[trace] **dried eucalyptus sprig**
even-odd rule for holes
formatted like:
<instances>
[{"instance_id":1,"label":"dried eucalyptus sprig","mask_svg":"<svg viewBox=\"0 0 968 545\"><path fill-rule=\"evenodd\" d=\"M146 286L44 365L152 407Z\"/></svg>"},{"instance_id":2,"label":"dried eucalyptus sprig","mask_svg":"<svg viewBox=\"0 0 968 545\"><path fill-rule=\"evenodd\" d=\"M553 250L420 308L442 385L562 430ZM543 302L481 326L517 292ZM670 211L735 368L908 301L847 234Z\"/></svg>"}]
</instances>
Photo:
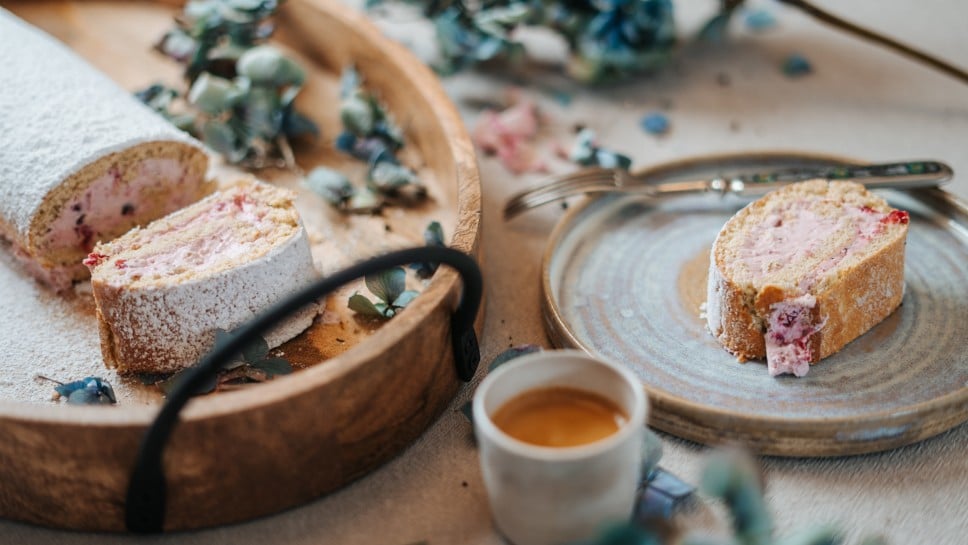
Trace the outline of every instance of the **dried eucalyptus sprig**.
<instances>
[{"instance_id":1,"label":"dried eucalyptus sprig","mask_svg":"<svg viewBox=\"0 0 968 545\"><path fill-rule=\"evenodd\" d=\"M834 525L826 524L815 525L783 538L775 538L773 521L764 499L762 486L755 463L751 457L739 451L720 451L711 455L702 474L702 489L706 494L721 499L725 504L731 516L734 534L731 539L724 540L704 536L688 535L682 540L681 545L842 545L845 541L844 532ZM860 542L865 545L884 544L883 537L869 536Z\"/></svg>"},{"instance_id":2,"label":"dried eucalyptus sprig","mask_svg":"<svg viewBox=\"0 0 968 545\"><path fill-rule=\"evenodd\" d=\"M357 187L342 173L327 167L316 167L307 176L305 183L331 205L344 212L363 214L376 212L386 204L395 203L407 204L422 200L427 194L426 188L413 170L400 162L396 154L404 145L403 134L379 100L364 89L359 73L352 66L345 69L341 78L340 117L344 130L335 140L336 149L368 164L365 187Z\"/></svg>"},{"instance_id":3,"label":"dried eucalyptus sprig","mask_svg":"<svg viewBox=\"0 0 968 545\"><path fill-rule=\"evenodd\" d=\"M389 319L396 315L412 301L419 293L413 290L406 290L406 271L400 267L395 267L379 273L365 276L365 284L377 299L376 303L371 301L365 296L357 292L348 299L348 307L358 314L368 317L384 319Z\"/></svg>"},{"instance_id":4,"label":"dried eucalyptus sprig","mask_svg":"<svg viewBox=\"0 0 968 545\"><path fill-rule=\"evenodd\" d=\"M701 479L703 492L723 501L731 516L734 535L728 539L693 533L689 533L673 542L679 545L842 545L845 541L844 533L834 525L826 524L816 525L783 538L773 538L773 521L765 502L761 483L755 463L751 457L739 451L720 451L709 455ZM605 529L593 539L574 545L657 545L662 542L652 525L642 525L634 520ZM859 541L860 545L886 545L886 540L879 536L868 536Z\"/></svg>"},{"instance_id":5,"label":"dried eucalyptus sprig","mask_svg":"<svg viewBox=\"0 0 968 545\"><path fill-rule=\"evenodd\" d=\"M571 53L568 68L570 75L582 81L600 81L656 69L666 64L675 41L672 0L494 0L486 2L474 2L462 0L406 0L422 7L423 13L433 21L442 58L437 67L442 73L449 73L484 61L505 60L516 61L524 57L524 48L515 35L523 26L543 26L559 34L567 44Z\"/></svg>"},{"instance_id":6,"label":"dried eucalyptus sprig","mask_svg":"<svg viewBox=\"0 0 968 545\"><path fill-rule=\"evenodd\" d=\"M55 383L54 393L52 397L54 401L65 398L68 404L97 405L107 405L116 404L117 400L112 386L106 381L98 377L87 377L83 379L66 383L38 374L37 378Z\"/></svg>"},{"instance_id":7,"label":"dried eucalyptus sprig","mask_svg":"<svg viewBox=\"0 0 968 545\"><path fill-rule=\"evenodd\" d=\"M231 389L242 385L267 381L277 375L291 374L292 370L291 364L286 359L270 356L268 344L263 337L254 337L244 348L240 358L226 365L220 370L219 374L196 391L195 395L206 394L221 389ZM173 391L191 368L188 368L166 377L154 375L144 375L141 382L156 386L166 395ZM213 350L227 343L235 333L216 328Z\"/></svg>"},{"instance_id":8,"label":"dried eucalyptus sprig","mask_svg":"<svg viewBox=\"0 0 968 545\"><path fill-rule=\"evenodd\" d=\"M425 16L433 21L442 59L436 68L443 73L450 73L479 63L503 60L515 61L525 57L524 48L516 38L517 31L526 26L544 27L558 33L569 47L570 57L567 67L569 74L581 81L597 82L655 70L668 62L676 41L672 0L490 0L482 2L470 0L401 0L420 6ZM896 40L850 22L805 0L777 0L785 5L798 9L818 21L916 60L968 84L968 71ZM732 17L745 0L720 0L721 10L702 27L698 38L708 41L720 41L725 38ZM368 0L370 6L379 4L384 0Z\"/></svg>"},{"instance_id":9,"label":"dried eucalyptus sprig","mask_svg":"<svg viewBox=\"0 0 968 545\"><path fill-rule=\"evenodd\" d=\"M257 168L279 163L290 168L295 168L289 139L305 135L318 135L316 124L294 109L294 101L305 79L304 70L295 62L265 42L274 30L271 18L278 6L275 0L194 0L187 3L182 14L175 18L177 27L165 34L157 46L158 50L186 66L184 74L189 87L185 94L156 84L135 95L181 128L193 134L231 162Z\"/></svg>"},{"instance_id":10,"label":"dried eucalyptus sprig","mask_svg":"<svg viewBox=\"0 0 968 545\"><path fill-rule=\"evenodd\" d=\"M403 134L376 96L365 90L361 77L354 67L350 66L344 70L341 80L340 116L344 129L336 141L336 148L368 164L367 187L385 200L401 198L418 201L426 196L426 189L414 171L400 162L396 154L404 145Z\"/></svg>"}]
</instances>

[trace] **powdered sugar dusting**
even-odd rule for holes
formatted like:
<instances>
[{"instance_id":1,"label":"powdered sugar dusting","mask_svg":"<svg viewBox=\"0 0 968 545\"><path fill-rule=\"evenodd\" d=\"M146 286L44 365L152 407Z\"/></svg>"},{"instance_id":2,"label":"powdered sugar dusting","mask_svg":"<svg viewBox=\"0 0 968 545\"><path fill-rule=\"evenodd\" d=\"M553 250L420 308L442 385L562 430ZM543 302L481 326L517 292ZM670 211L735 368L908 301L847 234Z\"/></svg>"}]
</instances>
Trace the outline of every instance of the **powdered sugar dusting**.
<instances>
[{"instance_id":1,"label":"powdered sugar dusting","mask_svg":"<svg viewBox=\"0 0 968 545\"><path fill-rule=\"evenodd\" d=\"M286 238L277 240L266 250L269 242L248 243L249 260L231 268L213 272L207 272L202 264L194 267L199 276L187 280L141 285L112 282L121 253L93 266L92 282L99 309L111 331L113 351L118 361L108 361L129 372L173 372L192 365L213 345L215 328L231 330L254 317L262 310L317 278L305 229L300 225ZM224 226L227 231L249 234L269 230L249 208L269 209L269 202L293 198L288 191L263 184L243 184L236 188L215 194L178 214L191 216L197 210L219 209L223 204L252 197L252 206L237 212L243 218L241 224L230 228L233 216L216 217L204 212L199 216ZM311 324L317 310L309 307L265 337L272 347L297 335ZM128 244L127 238L172 228L167 220L161 220L105 246ZM234 258L232 245L209 249L220 252L217 259L226 260ZM184 228L184 224L175 223L175 228Z\"/></svg>"},{"instance_id":2,"label":"powdered sugar dusting","mask_svg":"<svg viewBox=\"0 0 968 545\"><path fill-rule=\"evenodd\" d=\"M61 381L77 380L89 376L101 377L116 386L123 381L115 372L104 367L99 346L98 335L92 300L85 294L58 296L38 285L11 256L5 244L0 250L0 283L3 287L3 311L0 315L0 346L4 347L0 361L0 399L36 402L50 402L53 391L53 383L35 379L37 374ZM159 398L157 392L136 388L114 388L120 403L147 403Z\"/></svg>"},{"instance_id":3,"label":"powdered sugar dusting","mask_svg":"<svg viewBox=\"0 0 968 545\"><path fill-rule=\"evenodd\" d=\"M48 192L68 177L96 159L141 143L155 141L173 141L197 144L194 140L159 116L59 42L0 8L0 64L3 68L5 82L17 81L18 85L0 84L0 134L5 135L0 151L0 215L22 236L27 232L30 221Z\"/></svg>"}]
</instances>

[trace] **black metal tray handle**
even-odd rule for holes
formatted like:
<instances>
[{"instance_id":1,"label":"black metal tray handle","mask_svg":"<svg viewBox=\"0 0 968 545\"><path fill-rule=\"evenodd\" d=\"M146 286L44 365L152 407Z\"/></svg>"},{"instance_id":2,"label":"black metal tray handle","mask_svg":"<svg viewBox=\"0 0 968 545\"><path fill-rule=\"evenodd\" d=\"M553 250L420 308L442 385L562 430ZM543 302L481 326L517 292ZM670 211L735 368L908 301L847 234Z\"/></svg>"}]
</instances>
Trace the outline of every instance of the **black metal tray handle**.
<instances>
[{"instance_id":1,"label":"black metal tray handle","mask_svg":"<svg viewBox=\"0 0 968 545\"><path fill-rule=\"evenodd\" d=\"M228 342L214 349L200 360L168 396L157 417L143 436L128 487L125 506L125 523L129 531L139 533L157 533L162 531L166 513L166 480L163 469L163 454L168 441L178 422L180 412L198 389L213 378L222 367L241 352L249 339L256 335L262 336L276 324L290 315L353 280L394 267L421 262L436 262L450 266L463 277L463 290L460 301L451 318L451 343L458 376L462 381L470 381L481 359L474 323L481 301L483 290L482 274L475 260L462 252L450 248L427 246L396 251L364 261L319 280L277 304L237 330Z\"/></svg>"}]
</instances>

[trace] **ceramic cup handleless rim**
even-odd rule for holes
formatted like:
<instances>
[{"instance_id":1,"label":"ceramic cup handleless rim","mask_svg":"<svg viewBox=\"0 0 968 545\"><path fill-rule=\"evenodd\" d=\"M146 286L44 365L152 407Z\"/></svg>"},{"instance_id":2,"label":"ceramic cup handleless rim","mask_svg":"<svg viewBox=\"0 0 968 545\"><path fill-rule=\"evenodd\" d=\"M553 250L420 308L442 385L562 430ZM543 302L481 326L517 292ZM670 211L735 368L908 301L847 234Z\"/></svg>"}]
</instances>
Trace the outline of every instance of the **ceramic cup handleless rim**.
<instances>
[{"instance_id":1,"label":"ceramic cup handleless rim","mask_svg":"<svg viewBox=\"0 0 968 545\"><path fill-rule=\"evenodd\" d=\"M621 365L579 350L544 350L539 352L526 355L505 364L488 374L478 387L473 399L472 408L475 426L503 449L523 457L551 461L570 461L579 460L605 452L628 440L629 436L639 433L639 429L645 427L648 409L646 394L640 380L630 371ZM559 386L573 388L599 394L615 402L624 411L628 410L627 419L615 433L593 442L581 445L565 447L553 447L534 445L517 439L502 431L493 421L488 413L488 395L494 387L515 374L520 373L522 368L556 360L562 362L582 362L578 365L594 364L604 366L617 375L628 385L632 398L631 407L593 389L570 383L535 379L517 389L516 393L494 403L494 411L512 398L529 390Z\"/></svg>"}]
</instances>

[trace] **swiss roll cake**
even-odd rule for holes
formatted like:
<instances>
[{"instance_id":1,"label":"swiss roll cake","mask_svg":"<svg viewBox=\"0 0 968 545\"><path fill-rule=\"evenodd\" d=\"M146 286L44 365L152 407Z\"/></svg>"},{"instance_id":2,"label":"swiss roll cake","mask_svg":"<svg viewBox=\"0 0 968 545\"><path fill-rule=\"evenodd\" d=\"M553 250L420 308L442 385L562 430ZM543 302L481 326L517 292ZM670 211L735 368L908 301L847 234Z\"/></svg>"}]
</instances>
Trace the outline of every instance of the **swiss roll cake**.
<instances>
[{"instance_id":1,"label":"swiss roll cake","mask_svg":"<svg viewBox=\"0 0 968 545\"><path fill-rule=\"evenodd\" d=\"M3 75L0 87L0 236L10 242L10 248L33 277L60 291L89 274L82 261L98 241L108 241L133 228L194 202L211 192L214 186L205 180L208 159L201 145L140 102L61 43L0 8L0 65Z\"/></svg>"}]
</instances>

